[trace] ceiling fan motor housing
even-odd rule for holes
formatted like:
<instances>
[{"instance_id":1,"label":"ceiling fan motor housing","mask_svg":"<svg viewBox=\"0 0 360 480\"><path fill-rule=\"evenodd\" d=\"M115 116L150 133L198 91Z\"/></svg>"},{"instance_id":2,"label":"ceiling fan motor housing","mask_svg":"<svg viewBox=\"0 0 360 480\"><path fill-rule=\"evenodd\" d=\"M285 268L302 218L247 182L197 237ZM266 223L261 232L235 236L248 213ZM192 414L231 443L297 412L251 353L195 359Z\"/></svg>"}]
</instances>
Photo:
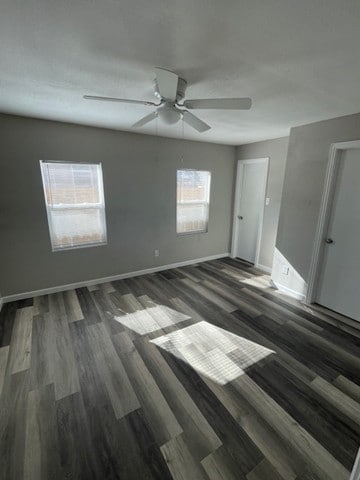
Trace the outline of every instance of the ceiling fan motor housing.
<instances>
[{"instance_id":1,"label":"ceiling fan motor housing","mask_svg":"<svg viewBox=\"0 0 360 480\"><path fill-rule=\"evenodd\" d=\"M187 83L185 79L179 77L178 80L177 90L176 99L176 103L182 101L185 96L186 89L187 87ZM155 95L159 100L162 99L159 89L158 83L156 78L155 77L153 84L154 82L154 93Z\"/></svg>"}]
</instances>

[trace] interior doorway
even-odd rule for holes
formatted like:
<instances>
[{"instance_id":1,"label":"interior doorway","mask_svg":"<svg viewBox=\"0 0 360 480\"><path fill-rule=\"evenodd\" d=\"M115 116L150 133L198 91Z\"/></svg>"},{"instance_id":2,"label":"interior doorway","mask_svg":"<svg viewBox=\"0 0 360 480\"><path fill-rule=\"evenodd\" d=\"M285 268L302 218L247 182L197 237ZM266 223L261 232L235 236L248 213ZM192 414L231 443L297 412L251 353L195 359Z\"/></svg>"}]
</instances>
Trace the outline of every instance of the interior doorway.
<instances>
[{"instance_id":1,"label":"interior doorway","mask_svg":"<svg viewBox=\"0 0 360 480\"><path fill-rule=\"evenodd\" d=\"M236 189L235 196L233 227L232 250L231 255L251 263L258 265L261 241L264 211L268 171L269 158L260 158L258 159L239 160L237 167Z\"/></svg>"},{"instance_id":2,"label":"interior doorway","mask_svg":"<svg viewBox=\"0 0 360 480\"><path fill-rule=\"evenodd\" d=\"M321 305L360 321L360 301L358 284L360 272L360 191L359 187L360 171L360 148L344 150L339 160L335 189L325 242L324 256L319 278L319 286L316 301Z\"/></svg>"},{"instance_id":3,"label":"interior doorway","mask_svg":"<svg viewBox=\"0 0 360 480\"><path fill-rule=\"evenodd\" d=\"M312 271L310 276L308 301L317 303L327 308L356 320L360 321L360 301L358 283L360 272L359 240L360 234L360 191L359 187L360 169L360 142L348 142L333 145L330 156L322 207L316 241L318 248L317 259L313 257Z\"/></svg>"}]
</instances>

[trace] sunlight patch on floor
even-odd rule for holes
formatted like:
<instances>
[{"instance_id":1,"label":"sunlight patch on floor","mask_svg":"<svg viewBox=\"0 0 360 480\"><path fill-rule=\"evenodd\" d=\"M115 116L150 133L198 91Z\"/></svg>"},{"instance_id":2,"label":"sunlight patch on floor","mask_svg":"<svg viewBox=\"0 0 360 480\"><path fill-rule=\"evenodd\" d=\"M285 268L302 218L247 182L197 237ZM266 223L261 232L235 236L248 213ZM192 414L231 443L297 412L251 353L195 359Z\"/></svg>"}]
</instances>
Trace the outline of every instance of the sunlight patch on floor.
<instances>
[{"instance_id":1,"label":"sunlight patch on floor","mask_svg":"<svg viewBox=\"0 0 360 480\"><path fill-rule=\"evenodd\" d=\"M242 283L257 287L258 288L267 289L271 288L270 281L270 276L266 274L264 275L258 276L254 276L250 278L243 280L242 279Z\"/></svg>"},{"instance_id":2,"label":"sunlight patch on floor","mask_svg":"<svg viewBox=\"0 0 360 480\"><path fill-rule=\"evenodd\" d=\"M261 360L275 352L263 346L215 326L205 321L202 321L198 323L166 335L151 340L151 342L189 364L193 368L198 372L219 384L224 385L243 374L245 370Z\"/></svg>"},{"instance_id":3,"label":"sunlight patch on floor","mask_svg":"<svg viewBox=\"0 0 360 480\"><path fill-rule=\"evenodd\" d=\"M168 307L163 305L158 305L131 313L128 313L122 316L115 316L114 318L117 322L121 323L126 327L141 335L145 335L181 322L192 318Z\"/></svg>"}]
</instances>

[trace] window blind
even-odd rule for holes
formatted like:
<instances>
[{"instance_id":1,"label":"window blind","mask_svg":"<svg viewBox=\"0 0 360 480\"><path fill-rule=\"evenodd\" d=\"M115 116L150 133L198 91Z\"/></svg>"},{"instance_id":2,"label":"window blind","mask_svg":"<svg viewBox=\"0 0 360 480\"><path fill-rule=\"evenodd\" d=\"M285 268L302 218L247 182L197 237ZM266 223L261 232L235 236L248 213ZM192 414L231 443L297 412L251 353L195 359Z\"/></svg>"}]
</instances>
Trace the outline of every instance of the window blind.
<instances>
[{"instance_id":1,"label":"window blind","mask_svg":"<svg viewBox=\"0 0 360 480\"><path fill-rule=\"evenodd\" d=\"M53 250L58 250L106 243L106 234L105 211L101 164L91 164L64 162L48 162L40 161L51 242Z\"/></svg>"},{"instance_id":2,"label":"window blind","mask_svg":"<svg viewBox=\"0 0 360 480\"><path fill-rule=\"evenodd\" d=\"M207 171L191 170L177 170L177 233L181 234L207 232L208 230L209 209L210 189L211 173Z\"/></svg>"}]
</instances>

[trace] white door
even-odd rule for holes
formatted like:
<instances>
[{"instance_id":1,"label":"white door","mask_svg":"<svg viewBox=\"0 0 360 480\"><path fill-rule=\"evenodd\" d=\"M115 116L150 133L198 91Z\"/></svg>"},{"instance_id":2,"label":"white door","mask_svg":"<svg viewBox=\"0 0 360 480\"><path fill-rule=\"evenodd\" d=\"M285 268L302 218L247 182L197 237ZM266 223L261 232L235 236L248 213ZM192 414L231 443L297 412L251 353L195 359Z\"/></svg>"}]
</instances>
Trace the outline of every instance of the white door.
<instances>
[{"instance_id":1,"label":"white door","mask_svg":"<svg viewBox=\"0 0 360 480\"><path fill-rule=\"evenodd\" d=\"M237 190L235 210L235 226L234 230L235 234L234 243L235 243L234 256L252 263L257 263L260 245L262 224L264 210L267 175L268 159L251 160L239 161L238 165Z\"/></svg>"},{"instance_id":2,"label":"white door","mask_svg":"<svg viewBox=\"0 0 360 480\"><path fill-rule=\"evenodd\" d=\"M317 297L317 303L342 314L360 321L360 291L359 287L360 269L360 149L350 149L344 151L340 159L328 231L325 241L326 242L324 258L320 276L319 287Z\"/></svg>"}]
</instances>

